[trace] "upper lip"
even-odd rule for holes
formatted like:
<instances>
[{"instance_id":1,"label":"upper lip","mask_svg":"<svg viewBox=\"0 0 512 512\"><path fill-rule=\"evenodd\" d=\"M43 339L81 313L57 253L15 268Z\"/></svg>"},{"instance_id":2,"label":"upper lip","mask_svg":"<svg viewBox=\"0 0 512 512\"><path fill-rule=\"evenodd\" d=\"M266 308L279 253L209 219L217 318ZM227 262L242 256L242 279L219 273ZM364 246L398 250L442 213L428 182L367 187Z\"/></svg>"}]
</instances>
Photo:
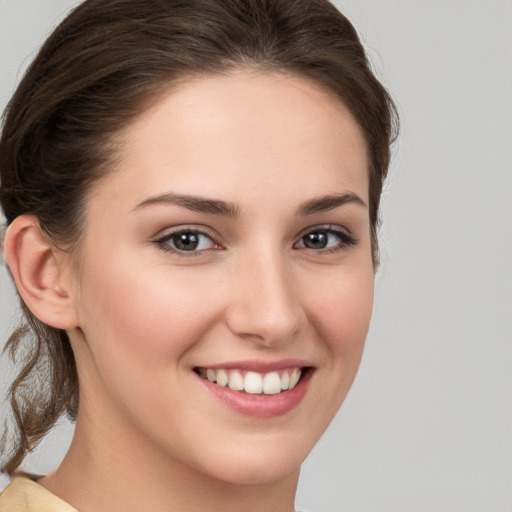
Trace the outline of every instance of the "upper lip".
<instances>
[{"instance_id":1,"label":"upper lip","mask_svg":"<svg viewBox=\"0 0 512 512\"><path fill-rule=\"evenodd\" d=\"M262 373L267 373L288 368L300 368L311 367L315 366L309 361L300 359L293 359L284 359L273 361L251 360L232 361L220 363L203 365L197 366L197 368L214 369L223 369L227 370L232 369L237 369Z\"/></svg>"}]
</instances>

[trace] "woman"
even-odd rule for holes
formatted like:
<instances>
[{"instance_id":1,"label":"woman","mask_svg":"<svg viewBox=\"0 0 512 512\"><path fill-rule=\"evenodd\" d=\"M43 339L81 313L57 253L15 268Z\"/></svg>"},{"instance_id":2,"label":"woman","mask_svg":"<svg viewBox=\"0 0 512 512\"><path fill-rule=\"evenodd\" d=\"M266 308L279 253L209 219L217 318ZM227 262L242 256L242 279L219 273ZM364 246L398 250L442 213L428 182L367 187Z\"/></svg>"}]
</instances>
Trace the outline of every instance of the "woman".
<instances>
[{"instance_id":1,"label":"woman","mask_svg":"<svg viewBox=\"0 0 512 512\"><path fill-rule=\"evenodd\" d=\"M22 342L32 346L12 387L11 402L19 434L2 468L13 475L26 455L64 412L76 420L75 439L57 471L42 478L16 477L0 499L0 510L131 510L292 511L300 466L342 403L356 375L370 319L377 254L376 232L380 194L387 170L395 122L393 102L371 72L356 33L346 18L325 0L206 0L198 1L88 0L75 9L48 39L8 105L0 144L1 202L8 226L4 239L5 257L20 296L26 321L7 342L12 355L21 354Z\"/></svg>"}]
</instances>

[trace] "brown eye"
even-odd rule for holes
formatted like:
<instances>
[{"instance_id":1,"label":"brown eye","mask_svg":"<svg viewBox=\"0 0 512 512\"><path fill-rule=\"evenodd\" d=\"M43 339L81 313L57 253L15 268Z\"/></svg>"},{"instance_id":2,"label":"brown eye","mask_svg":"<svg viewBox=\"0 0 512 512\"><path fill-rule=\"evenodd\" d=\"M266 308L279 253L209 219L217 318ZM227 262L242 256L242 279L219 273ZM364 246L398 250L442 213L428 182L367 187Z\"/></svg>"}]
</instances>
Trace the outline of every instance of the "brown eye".
<instances>
[{"instance_id":1,"label":"brown eye","mask_svg":"<svg viewBox=\"0 0 512 512\"><path fill-rule=\"evenodd\" d=\"M207 234L194 230L180 230L168 234L156 241L156 243L166 250L178 252L187 252L189 253L198 252L210 249L214 249L218 247L214 241Z\"/></svg>"},{"instance_id":2,"label":"brown eye","mask_svg":"<svg viewBox=\"0 0 512 512\"><path fill-rule=\"evenodd\" d=\"M326 252L340 250L356 245L357 241L354 236L340 229L328 228L330 229L316 229L309 232L302 236L294 247Z\"/></svg>"},{"instance_id":3,"label":"brown eye","mask_svg":"<svg viewBox=\"0 0 512 512\"><path fill-rule=\"evenodd\" d=\"M176 249L185 251L189 251L196 250L199 244L199 237L197 233L191 232L186 232L184 233L179 233L172 236L170 240L173 244Z\"/></svg>"},{"instance_id":4,"label":"brown eye","mask_svg":"<svg viewBox=\"0 0 512 512\"><path fill-rule=\"evenodd\" d=\"M323 231L317 231L306 234L302 239L305 247L312 249L323 249L327 247L328 241L328 236L327 232Z\"/></svg>"}]
</instances>

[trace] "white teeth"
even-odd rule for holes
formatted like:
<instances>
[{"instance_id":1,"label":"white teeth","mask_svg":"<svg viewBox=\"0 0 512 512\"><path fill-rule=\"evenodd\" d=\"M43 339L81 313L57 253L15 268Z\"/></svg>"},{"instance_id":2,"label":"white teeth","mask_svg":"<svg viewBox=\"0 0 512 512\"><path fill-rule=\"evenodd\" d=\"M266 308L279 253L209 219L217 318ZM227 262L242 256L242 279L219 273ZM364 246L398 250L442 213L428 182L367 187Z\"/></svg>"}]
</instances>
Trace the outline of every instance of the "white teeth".
<instances>
[{"instance_id":1,"label":"white teeth","mask_svg":"<svg viewBox=\"0 0 512 512\"><path fill-rule=\"evenodd\" d=\"M246 371L245 376L241 370L209 369L199 368L198 373L203 378L222 387L228 386L231 389L237 391L244 391L250 394L260 394L273 395L289 389L293 389L297 384L300 379L302 371L298 368L289 369L279 372L275 371L264 374L252 371Z\"/></svg>"},{"instance_id":2,"label":"white teeth","mask_svg":"<svg viewBox=\"0 0 512 512\"><path fill-rule=\"evenodd\" d=\"M239 391L244 389L244 379L241 373L237 370L232 370L234 371L230 371L228 385L230 389Z\"/></svg>"},{"instance_id":3,"label":"white teeth","mask_svg":"<svg viewBox=\"0 0 512 512\"><path fill-rule=\"evenodd\" d=\"M282 374L281 381L281 388L282 390L286 390L289 389L289 385L290 377L288 373L286 372Z\"/></svg>"},{"instance_id":4,"label":"white teeth","mask_svg":"<svg viewBox=\"0 0 512 512\"><path fill-rule=\"evenodd\" d=\"M246 393L254 394L258 394L262 393L263 387L263 380L261 374L254 372L250 371L246 373L244 381L244 388Z\"/></svg>"},{"instance_id":5,"label":"white teeth","mask_svg":"<svg viewBox=\"0 0 512 512\"><path fill-rule=\"evenodd\" d=\"M271 372L267 373L263 379L263 393L269 395L276 394L281 391L281 380L277 372Z\"/></svg>"},{"instance_id":6,"label":"white teeth","mask_svg":"<svg viewBox=\"0 0 512 512\"><path fill-rule=\"evenodd\" d=\"M289 389L293 389L295 387L299 380L301 375L301 371L297 368L294 368L294 369L290 377L289 388Z\"/></svg>"},{"instance_id":7,"label":"white teeth","mask_svg":"<svg viewBox=\"0 0 512 512\"><path fill-rule=\"evenodd\" d=\"M224 387L228 384L228 375L226 371L227 370L219 369L216 373L216 381L219 386Z\"/></svg>"}]
</instances>

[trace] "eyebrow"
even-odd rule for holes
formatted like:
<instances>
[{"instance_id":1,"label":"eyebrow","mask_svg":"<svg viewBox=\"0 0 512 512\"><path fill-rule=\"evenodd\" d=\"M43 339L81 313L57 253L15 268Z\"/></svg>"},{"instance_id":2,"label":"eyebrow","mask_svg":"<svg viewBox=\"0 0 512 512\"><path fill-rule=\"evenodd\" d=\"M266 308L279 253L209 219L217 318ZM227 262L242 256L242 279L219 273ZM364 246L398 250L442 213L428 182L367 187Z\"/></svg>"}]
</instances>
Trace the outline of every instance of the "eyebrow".
<instances>
[{"instance_id":1,"label":"eyebrow","mask_svg":"<svg viewBox=\"0 0 512 512\"><path fill-rule=\"evenodd\" d=\"M159 195L150 197L139 204L133 209L136 210L154 205L168 204L181 206L190 210L205 213L235 218L239 216L240 211L236 204L217 199L211 199L198 196L176 194L172 193L166 193ZM321 196L307 201L299 206L297 210L297 215L303 217L317 213L331 210L349 203L367 207L366 203L356 194L352 192L348 192L342 194Z\"/></svg>"},{"instance_id":2,"label":"eyebrow","mask_svg":"<svg viewBox=\"0 0 512 512\"><path fill-rule=\"evenodd\" d=\"M365 202L356 194L352 192L348 192L342 194L321 196L308 201L302 204L299 208L297 212L299 216L305 216L321 212L328 211L347 204L356 204L366 208L367 206Z\"/></svg>"},{"instance_id":3,"label":"eyebrow","mask_svg":"<svg viewBox=\"0 0 512 512\"><path fill-rule=\"evenodd\" d=\"M235 218L239 215L239 211L236 205L222 200L204 198L199 196L184 195L169 193L164 194L148 198L138 205L135 210L158 204L171 204L180 206L198 212L224 216Z\"/></svg>"}]
</instances>

